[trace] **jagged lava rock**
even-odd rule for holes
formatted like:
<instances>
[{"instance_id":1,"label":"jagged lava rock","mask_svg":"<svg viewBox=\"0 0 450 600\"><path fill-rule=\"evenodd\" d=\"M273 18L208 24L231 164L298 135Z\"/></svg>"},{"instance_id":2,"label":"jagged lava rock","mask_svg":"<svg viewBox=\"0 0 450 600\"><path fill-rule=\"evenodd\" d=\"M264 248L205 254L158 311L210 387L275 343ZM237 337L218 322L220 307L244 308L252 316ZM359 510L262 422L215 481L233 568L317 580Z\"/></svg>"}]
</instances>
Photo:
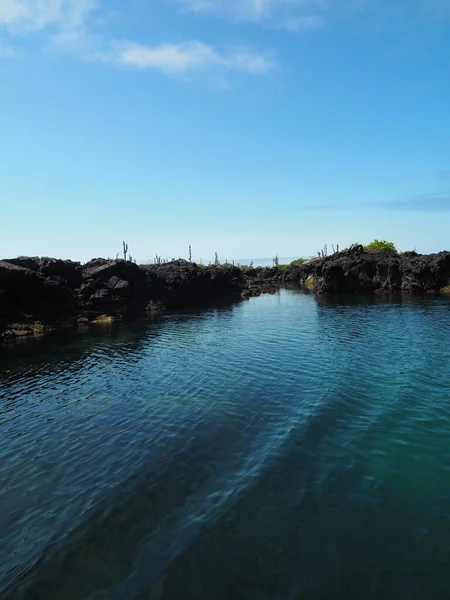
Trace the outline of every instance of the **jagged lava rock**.
<instances>
[{"instance_id":1,"label":"jagged lava rock","mask_svg":"<svg viewBox=\"0 0 450 600\"><path fill-rule=\"evenodd\" d=\"M352 293L397 292L438 292L450 284L450 252L442 252L438 254L422 255L412 252L401 254L370 253L365 251L362 246L357 246L348 250L337 253L327 257L312 259L301 265L290 266L286 273L285 281L291 283L298 283L313 289L318 293L326 294L343 293Z\"/></svg>"}]
</instances>

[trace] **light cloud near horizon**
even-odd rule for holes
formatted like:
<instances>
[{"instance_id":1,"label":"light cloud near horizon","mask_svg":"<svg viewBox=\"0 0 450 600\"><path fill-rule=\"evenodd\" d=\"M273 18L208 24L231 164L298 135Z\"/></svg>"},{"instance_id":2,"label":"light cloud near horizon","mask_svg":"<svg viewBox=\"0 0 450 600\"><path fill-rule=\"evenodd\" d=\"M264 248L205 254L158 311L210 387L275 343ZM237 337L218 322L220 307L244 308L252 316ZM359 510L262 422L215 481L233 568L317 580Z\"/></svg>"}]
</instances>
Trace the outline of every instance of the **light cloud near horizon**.
<instances>
[{"instance_id":1,"label":"light cloud near horizon","mask_svg":"<svg viewBox=\"0 0 450 600\"><path fill-rule=\"evenodd\" d=\"M432 193L415 195L410 197L392 201L385 201L365 203L343 204L311 205L302 207L302 210L313 211L330 211L353 210L378 209L415 212L446 212L450 211L450 192L436 192Z\"/></svg>"}]
</instances>

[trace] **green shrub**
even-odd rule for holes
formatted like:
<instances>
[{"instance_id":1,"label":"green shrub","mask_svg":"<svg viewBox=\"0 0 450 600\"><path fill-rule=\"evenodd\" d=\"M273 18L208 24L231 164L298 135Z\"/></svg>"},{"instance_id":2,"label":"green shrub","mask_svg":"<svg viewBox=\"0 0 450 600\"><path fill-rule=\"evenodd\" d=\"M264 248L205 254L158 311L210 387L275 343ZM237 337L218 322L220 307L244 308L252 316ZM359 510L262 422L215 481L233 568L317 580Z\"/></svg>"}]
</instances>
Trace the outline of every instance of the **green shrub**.
<instances>
[{"instance_id":1,"label":"green shrub","mask_svg":"<svg viewBox=\"0 0 450 600\"><path fill-rule=\"evenodd\" d=\"M364 251L372 253L377 253L396 254L397 250L393 242L389 242L384 240L379 240L375 239L374 241L364 247Z\"/></svg>"},{"instance_id":2,"label":"green shrub","mask_svg":"<svg viewBox=\"0 0 450 600\"><path fill-rule=\"evenodd\" d=\"M283 265L278 265L278 268L283 271L286 271L289 267L289 265L285 264L281 264Z\"/></svg>"},{"instance_id":3,"label":"green shrub","mask_svg":"<svg viewBox=\"0 0 450 600\"><path fill-rule=\"evenodd\" d=\"M291 262L289 266L300 266L304 263L306 259L302 258L299 258Z\"/></svg>"},{"instance_id":4,"label":"green shrub","mask_svg":"<svg viewBox=\"0 0 450 600\"><path fill-rule=\"evenodd\" d=\"M251 270L251 269L255 268L252 261L249 265L245 265L245 264L242 265L238 263L237 266L243 271Z\"/></svg>"}]
</instances>

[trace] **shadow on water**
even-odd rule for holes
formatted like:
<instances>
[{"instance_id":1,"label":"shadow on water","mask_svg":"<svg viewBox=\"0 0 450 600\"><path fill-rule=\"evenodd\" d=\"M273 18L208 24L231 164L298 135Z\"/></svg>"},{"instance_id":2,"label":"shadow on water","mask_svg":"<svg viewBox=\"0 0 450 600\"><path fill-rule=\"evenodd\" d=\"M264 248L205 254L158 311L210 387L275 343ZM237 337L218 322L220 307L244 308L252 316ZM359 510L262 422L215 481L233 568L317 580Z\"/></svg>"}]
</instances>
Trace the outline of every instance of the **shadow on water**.
<instances>
[{"instance_id":1,"label":"shadow on water","mask_svg":"<svg viewBox=\"0 0 450 600\"><path fill-rule=\"evenodd\" d=\"M221 302L213 307L197 307L178 312L160 316L150 317L126 323L108 324L100 324L75 330L68 329L50 333L46 335L19 339L14 343L4 346L0 346L0 380L9 378L16 373L23 377L24 371L31 374L36 370L46 367L52 371L65 369L76 364L82 365L79 361L89 353L94 353L98 347L103 351L109 350L110 354L115 356L116 351L125 354L136 355L146 345L151 337L157 337L163 329L167 322L179 323L188 321L193 318L206 320L215 315L231 315L234 307L238 306L238 302Z\"/></svg>"},{"instance_id":2,"label":"shadow on water","mask_svg":"<svg viewBox=\"0 0 450 600\"><path fill-rule=\"evenodd\" d=\"M389 557L389 538L401 545L414 542L401 509L390 500L386 515L378 506L390 497L389 489L374 490L370 503L366 502L367 491L361 488L361 470L355 467L342 471L335 466L324 478L315 456L323 456L323 448L329 428L336 420L336 408L319 413L305 430L294 431L279 456L236 498L231 498L211 522L186 523L184 506L192 499L191 510L195 514L195 495L211 474L211 464L204 462L206 449L220 455L215 439L221 439L221 428L210 427L163 465L152 462L144 471L128 478L104 506L90 513L85 523L46 551L38 563L3 597L39 600L58 598L218 598L314 598L335 597L333 593L345 593L349 598L372 597L394 597L390 592L396 576L389 561L398 566L400 557ZM351 490L347 498L342 498L342 489ZM390 532L386 539L381 535L387 526ZM117 589L112 596L101 590ZM231 440L221 440L225 450ZM372 592L366 585L371 586L378 585ZM184 472L180 478L180 463Z\"/></svg>"},{"instance_id":3,"label":"shadow on water","mask_svg":"<svg viewBox=\"0 0 450 600\"><path fill-rule=\"evenodd\" d=\"M207 413L203 404L197 420L167 439L162 453L158 439L139 445L140 462L129 466L129 474L86 514L82 522L46 547L39 560L4 593L5 600L67 600L111 598L115 600L216 600L435 599L448 598L450 546L450 468L448 396L450 304L440 300L387 302L381 299L331 301L284 291L277 297L257 299L235 311L231 309L171 317L148 326L95 332L88 340L74 340L73 356L32 358L30 371L36 375L42 369L82 369L90 355L118 361L133 374L152 365L144 360L153 350L152 340L163 343L164 361L172 344L177 365L192 368L202 348L211 370L198 369L198 378L210 376L214 384L202 391L203 382L182 398L191 403L201 392L211 404L219 389L227 397L224 412ZM186 374L177 393L181 396L192 383ZM182 350L192 354L191 362L180 361ZM165 371L175 378L171 362ZM154 379L160 367L145 376Z\"/></svg>"}]
</instances>

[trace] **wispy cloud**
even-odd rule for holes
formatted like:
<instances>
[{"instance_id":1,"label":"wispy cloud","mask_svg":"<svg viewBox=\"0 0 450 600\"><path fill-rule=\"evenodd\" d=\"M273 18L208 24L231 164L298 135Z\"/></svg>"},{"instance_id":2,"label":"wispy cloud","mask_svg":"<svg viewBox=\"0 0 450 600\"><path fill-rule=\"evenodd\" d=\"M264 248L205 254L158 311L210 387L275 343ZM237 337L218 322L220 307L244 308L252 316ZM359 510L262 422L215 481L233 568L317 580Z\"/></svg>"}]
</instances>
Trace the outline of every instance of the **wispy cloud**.
<instances>
[{"instance_id":1,"label":"wispy cloud","mask_svg":"<svg viewBox=\"0 0 450 600\"><path fill-rule=\"evenodd\" d=\"M88 29L88 19L91 14L98 6L97 0L0 0L0 29L6 31L10 38L15 36L19 44L22 39L34 34L43 32L44 46L56 48L79 55L87 54L92 46L91 39Z\"/></svg>"},{"instance_id":2,"label":"wispy cloud","mask_svg":"<svg viewBox=\"0 0 450 600\"><path fill-rule=\"evenodd\" d=\"M138 69L152 69L171 74L183 74L215 68L254 74L266 73L275 67L275 63L271 57L267 55L246 50L241 50L229 52L220 52L211 46L198 41L191 41L179 44L165 44L150 46L126 41L114 43L111 51L103 54L103 61L115 64Z\"/></svg>"},{"instance_id":3,"label":"wispy cloud","mask_svg":"<svg viewBox=\"0 0 450 600\"><path fill-rule=\"evenodd\" d=\"M97 6L96 0L0 0L0 26L12 33L22 33L35 32L48 27L55 27L59 29L73 29L83 26L86 18Z\"/></svg>"},{"instance_id":4,"label":"wispy cloud","mask_svg":"<svg viewBox=\"0 0 450 600\"><path fill-rule=\"evenodd\" d=\"M328 4L327 0L168 0L179 4L186 12L214 14L224 16L235 20L259 22L274 21L278 26L295 31L310 29L316 29L323 25L323 18L320 13Z\"/></svg>"},{"instance_id":5,"label":"wispy cloud","mask_svg":"<svg viewBox=\"0 0 450 600\"><path fill-rule=\"evenodd\" d=\"M403 0L223 0L164 0L181 7L186 13L205 14L228 18L236 22L243 21L257 23L265 26L297 32L308 30L320 29L326 22L347 19L352 19L363 13L378 21L389 22L395 20L403 20L412 14L416 14L421 19L441 21L450 19L450 0L412 0L408 3Z\"/></svg>"},{"instance_id":6,"label":"wispy cloud","mask_svg":"<svg viewBox=\"0 0 450 600\"><path fill-rule=\"evenodd\" d=\"M238 72L250 74L264 74L275 68L276 63L269 53L258 52L245 48L222 50L197 40L178 43L164 43L153 45L127 40L119 41L103 39L94 33L89 24L89 18L95 9L99 8L100 0L0 0L0 30L6 31L8 35L22 37L39 32L45 32L45 47L74 55L83 60L143 70L156 70L167 74L181 75L207 71L223 72ZM0 42L0 58L12 56L14 52L10 46Z\"/></svg>"},{"instance_id":7,"label":"wispy cloud","mask_svg":"<svg viewBox=\"0 0 450 600\"><path fill-rule=\"evenodd\" d=\"M417 195L402 199L388 202L384 201L367 203L358 203L318 205L310 205L302 208L302 210L323 212L330 211L354 210L381 209L393 211L418 212L445 212L450 211L450 192L439 192Z\"/></svg>"},{"instance_id":8,"label":"wispy cloud","mask_svg":"<svg viewBox=\"0 0 450 600\"><path fill-rule=\"evenodd\" d=\"M323 0L175 0L187 10L194 12L214 12L245 19L253 19L257 20L269 17L278 9L285 7L295 7L308 8L320 6L324 4Z\"/></svg>"},{"instance_id":9,"label":"wispy cloud","mask_svg":"<svg viewBox=\"0 0 450 600\"><path fill-rule=\"evenodd\" d=\"M384 207L396 210L406 211L437 212L450 211L450 193L445 192L443 193L434 193L418 195L402 200L397 201L390 203L386 203ZM381 202L379 206L383 206Z\"/></svg>"}]
</instances>

